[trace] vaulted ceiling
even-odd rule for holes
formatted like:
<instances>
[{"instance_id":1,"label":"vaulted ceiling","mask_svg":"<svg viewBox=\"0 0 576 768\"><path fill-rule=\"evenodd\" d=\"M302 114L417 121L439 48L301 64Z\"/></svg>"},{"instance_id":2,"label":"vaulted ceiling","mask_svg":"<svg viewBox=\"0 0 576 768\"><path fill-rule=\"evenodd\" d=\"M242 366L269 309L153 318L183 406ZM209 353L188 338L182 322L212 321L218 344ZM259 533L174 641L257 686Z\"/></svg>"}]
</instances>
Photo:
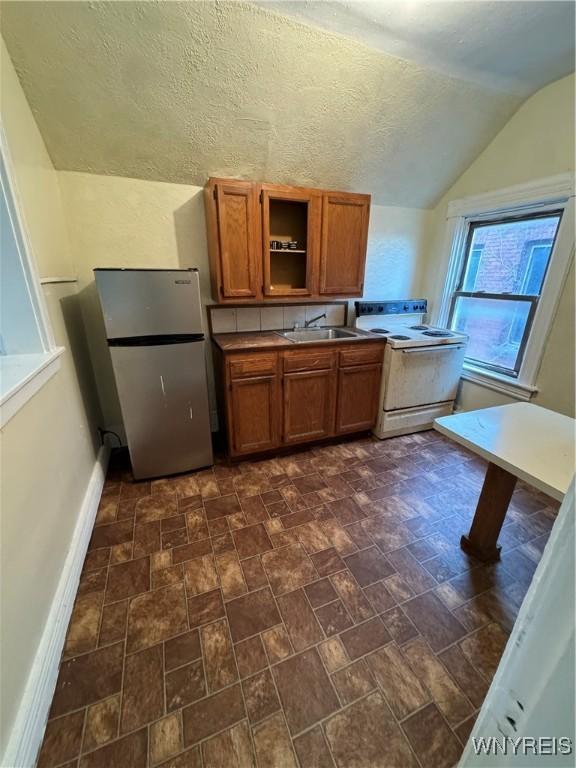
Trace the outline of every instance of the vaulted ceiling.
<instances>
[{"instance_id":1,"label":"vaulted ceiling","mask_svg":"<svg viewBox=\"0 0 576 768\"><path fill-rule=\"evenodd\" d=\"M292 16L306 23L356 39L377 50L416 62L425 67L488 87L526 97L545 85L570 73L574 68L574 37L575 3L571 0L257 0L258 5Z\"/></svg>"},{"instance_id":2,"label":"vaulted ceiling","mask_svg":"<svg viewBox=\"0 0 576 768\"><path fill-rule=\"evenodd\" d=\"M369 5L382 8L390 3L322 3L328 10L322 17L316 3L269 3L274 9L238 2L2 2L2 33L56 168L200 185L211 174L371 192L379 204L425 207L432 205L502 127L530 91L567 73L565 43L547 39L548 59L533 72L512 63L505 46L516 46L527 28L516 29L509 15L494 46L493 23L484 29L476 7L474 19L479 28L470 43L470 57L454 52L442 56L443 49L460 43L464 19L443 6L489 6L501 3L437 3L451 34L434 18L399 29L396 16L371 17ZM350 6L365 6L359 30L345 19ZM566 6L570 3L503 3L518 6ZM493 49L491 57L482 47L482 36ZM494 60L496 49L502 50L499 66Z\"/></svg>"}]
</instances>

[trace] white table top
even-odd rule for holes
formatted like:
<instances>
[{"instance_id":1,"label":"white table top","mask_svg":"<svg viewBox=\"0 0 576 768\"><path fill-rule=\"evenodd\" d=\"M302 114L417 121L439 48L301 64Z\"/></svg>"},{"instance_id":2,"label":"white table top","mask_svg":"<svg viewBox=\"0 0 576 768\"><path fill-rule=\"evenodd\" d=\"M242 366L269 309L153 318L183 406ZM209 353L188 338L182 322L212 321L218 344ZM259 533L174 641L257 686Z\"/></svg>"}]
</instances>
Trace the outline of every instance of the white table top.
<instances>
[{"instance_id":1,"label":"white table top","mask_svg":"<svg viewBox=\"0 0 576 768\"><path fill-rule=\"evenodd\" d=\"M530 403L516 403L441 417L435 420L434 427L440 432L557 500L561 501L567 491L575 470L575 433L576 421L569 417Z\"/></svg>"}]
</instances>

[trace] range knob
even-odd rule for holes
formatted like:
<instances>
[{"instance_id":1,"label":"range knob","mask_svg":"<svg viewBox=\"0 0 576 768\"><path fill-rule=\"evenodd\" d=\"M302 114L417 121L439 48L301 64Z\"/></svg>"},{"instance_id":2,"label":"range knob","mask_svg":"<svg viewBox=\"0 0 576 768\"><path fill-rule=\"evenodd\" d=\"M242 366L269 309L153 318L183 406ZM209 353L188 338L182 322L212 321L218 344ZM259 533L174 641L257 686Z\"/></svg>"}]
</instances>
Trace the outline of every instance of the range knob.
<instances>
[{"instance_id":1,"label":"range knob","mask_svg":"<svg viewBox=\"0 0 576 768\"><path fill-rule=\"evenodd\" d=\"M381 313L384 311L384 307L382 306L378 306L378 312Z\"/></svg>"},{"instance_id":2,"label":"range knob","mask_svg":"<svg viewBox=\"0 0 576 768\"><path fill-rule=\"evenodd\" d=\"M373 312L373 306L369 305L371 306L368 306L368 312L371 313Z\"/></svg>"},{"instance_id":3,"label":"range knob","mask_svg":"<svg viewBox=\"0 0 576 768\"><path fill-rule=\"evenodd\" d=\"M409 305L405 304L403 306L403 310L406 311L410 310L409 309Z\"/></svg>"}]
</instances>

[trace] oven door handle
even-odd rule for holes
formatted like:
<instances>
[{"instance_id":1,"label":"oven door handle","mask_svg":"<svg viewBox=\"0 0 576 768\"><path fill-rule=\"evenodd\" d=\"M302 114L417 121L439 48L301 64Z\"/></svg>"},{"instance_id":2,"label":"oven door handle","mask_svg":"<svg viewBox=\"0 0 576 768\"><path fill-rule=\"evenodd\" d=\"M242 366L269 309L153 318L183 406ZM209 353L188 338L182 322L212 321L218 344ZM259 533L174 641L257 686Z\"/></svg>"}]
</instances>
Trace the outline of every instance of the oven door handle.
<instances>
[{"instance_id":1,"label":"oven door handle","mask_svg":"<svg viewBox=\"0 0 576 768\"><path fill-rule=\"evenodd\" d=\"M412 354L423 353L436 352L455 351L463 349L465 345L461 344L445 344L441 345L422 347L403 349L401 350L403 354Z\"/></svg>"}]
</instances>

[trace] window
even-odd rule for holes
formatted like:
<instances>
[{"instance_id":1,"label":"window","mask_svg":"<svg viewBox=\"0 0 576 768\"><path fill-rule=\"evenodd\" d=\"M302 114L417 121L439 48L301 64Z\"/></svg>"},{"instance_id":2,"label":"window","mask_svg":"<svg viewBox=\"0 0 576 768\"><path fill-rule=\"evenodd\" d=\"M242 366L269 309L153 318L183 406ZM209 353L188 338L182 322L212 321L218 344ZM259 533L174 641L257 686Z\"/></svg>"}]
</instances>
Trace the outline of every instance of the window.
<instances>
[{"instance_id":1,"label":"window","mask_svg":"<svg viewBox=\"0 0 576 768\"><path fill-rule=\"evenodd\" d=\"M548 331L572 255L574 244L572 179L565 176L450 203L447 226L448 270L441 306L434 321L468 335L464 377L506 392L529 398L535 389L535 379Z\"/></svg>"},{"instance_id":2,"label":"window","mask_svg":"<svg viewBox=\"0 0 576 768\"><path fill-rule=\"evenodd\" d=\"M28 256L27 246L9 177L5 144L0 127L0 391L0 427L4 425L57 369L59 356L63 350L55 346L47 321L45 309L33 265Z\"/></svg>"},{"instance_id":3,"label":"window","mask_svg":"<svg viewBox=\"0 0 576 768\"><path fill-rule=\"evenodd\" d=\"M479 367L497 371L510 376L517 377L561 217L562 211L539 216L533 215L479 222L469 221L467 242L458 289L453 293L448 327L469 336L466 359ZM534 241L549 244L537 246Z\"/></svg>"}]
</instances>

